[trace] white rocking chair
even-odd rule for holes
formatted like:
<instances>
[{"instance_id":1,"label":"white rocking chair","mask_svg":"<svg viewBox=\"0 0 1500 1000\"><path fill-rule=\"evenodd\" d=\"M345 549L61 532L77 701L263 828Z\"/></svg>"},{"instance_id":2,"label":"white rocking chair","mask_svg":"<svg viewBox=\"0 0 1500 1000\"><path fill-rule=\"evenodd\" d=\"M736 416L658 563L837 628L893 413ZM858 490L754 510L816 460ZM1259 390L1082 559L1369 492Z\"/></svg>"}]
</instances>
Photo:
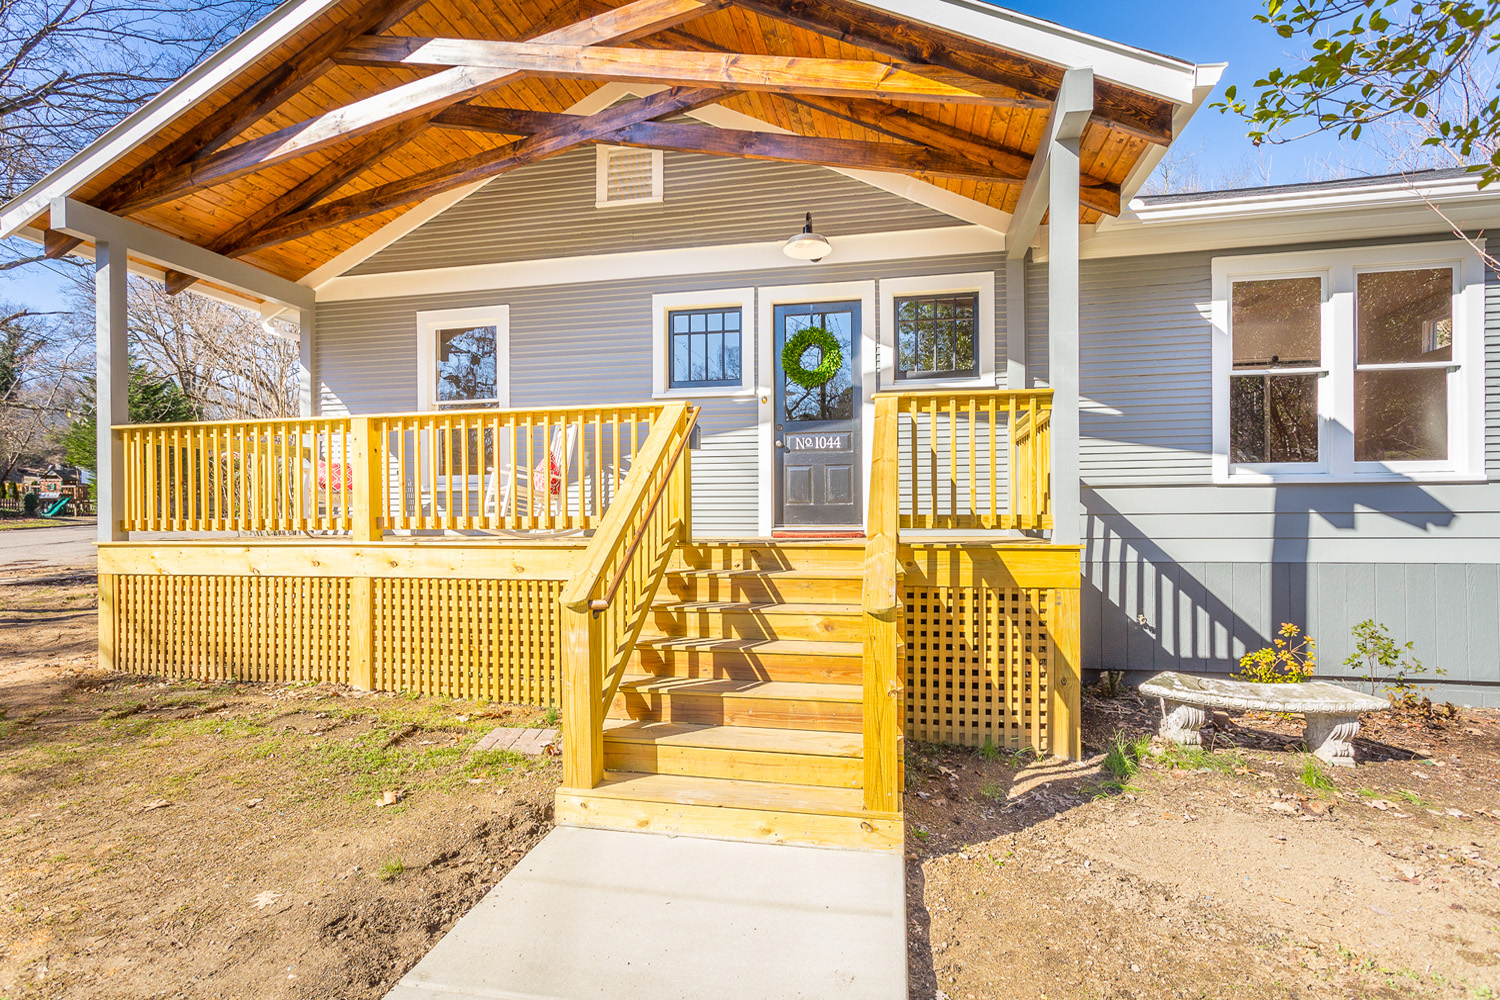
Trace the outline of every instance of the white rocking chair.
<instances>
[{"instance_id":1,"label":"white rocking chair","mask_svg":"<svg viewBox=\"0 0 1500 1000\"><path fill-rule=\"evenodd\" d=\"M529 508L533 495L538 494L550 500L550 512L555 518L561 514L567 498L569 483L563 480L564 470L576 471L578 425L571 423L553 429L547 455L532 470L520 465L520 455L512 455L510 465L490 475L484 506L485 514L503 517L513 512L518 515L531 516L534 512ZM528 489L528 478L544 485L539 489ZM503 489L498 488L498 481L504 479Z\"/></svg>"}]
</instances>

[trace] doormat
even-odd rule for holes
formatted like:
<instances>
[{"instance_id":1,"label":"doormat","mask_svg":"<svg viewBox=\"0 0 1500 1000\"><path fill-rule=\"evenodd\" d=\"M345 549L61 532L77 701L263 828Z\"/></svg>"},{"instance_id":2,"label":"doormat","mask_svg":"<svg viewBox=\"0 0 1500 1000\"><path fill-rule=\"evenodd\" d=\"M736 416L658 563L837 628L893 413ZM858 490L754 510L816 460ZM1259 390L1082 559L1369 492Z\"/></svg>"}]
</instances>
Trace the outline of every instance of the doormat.
<instances>
[{"instance_id":1,"label":"doormat","mask_svg":"<svg viewBox=\"0 0 1500 1000\"><path fill-rule=\"evenodd\" d=\"M789 530L773 529L771 538L775 539L802 540L859 539L866 538L866 533L861 530Z\"/></svg>"}]
</instances>

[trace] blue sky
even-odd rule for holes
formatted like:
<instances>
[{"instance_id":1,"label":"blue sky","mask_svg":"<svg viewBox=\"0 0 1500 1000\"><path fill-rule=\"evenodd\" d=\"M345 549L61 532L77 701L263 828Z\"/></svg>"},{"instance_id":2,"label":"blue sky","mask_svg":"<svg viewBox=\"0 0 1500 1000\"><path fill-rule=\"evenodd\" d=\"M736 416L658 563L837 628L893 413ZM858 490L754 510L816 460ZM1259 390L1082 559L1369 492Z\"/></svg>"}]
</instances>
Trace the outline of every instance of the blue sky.
<instances>
[{"instance_id":1,"label":"blue sky","mask_svg":"<svg viewBox=\"0 0 1500 1000\"><path fill-rule=\"evenodd\" d=\"M1248 0L1070 0L1006 0L1004 6L1100 36L1198 63L1229 62L1222 84L1237 83L1244 92L1269 68L1294 61L1301 45L1284 40L1252 18L1263 7ZM1286 183L1325 177L1329 161L1339 155L1336 142L1317 137L1257 152L1245 137L1245 128L1238 119L1204 107L1178 140L1176 148L1193 158L1201 177L1212 186L1246 186L1265 182ZM29 267L0 275L0 297L40 308L63 308L60 281L45 267Z\"/></svg>"}]
</instances>

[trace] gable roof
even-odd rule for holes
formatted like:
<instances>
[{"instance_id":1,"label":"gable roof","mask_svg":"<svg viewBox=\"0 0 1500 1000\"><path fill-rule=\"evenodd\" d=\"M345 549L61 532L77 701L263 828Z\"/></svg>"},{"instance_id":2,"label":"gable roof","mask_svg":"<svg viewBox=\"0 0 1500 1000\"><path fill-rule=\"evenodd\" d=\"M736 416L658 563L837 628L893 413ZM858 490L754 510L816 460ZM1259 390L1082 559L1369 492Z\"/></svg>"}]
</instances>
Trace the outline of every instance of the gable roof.
<instances>
[{"instance_id":1,"label":"gable roof","mask_svg":"<svg viewBox=\"0 0 1500 1000\"><path fill-rule=\"evenodd\" d=\"M703 143L702 135L671 133L650 119L706 105L789 137L781 144L760 142L771 158L814 157L801 162L869 164L997 214L1013 209L1065 67L1092 66L1096 74L1094 117L1083 137L1085 224L1117 212L1217 77L1188 63L1101 40L983 3L960 0L733 0L637 0L617 6L594 0L290 0L0 211L0 232L41 238L52 198L69 196L296 281L324 267L430 198L445 200L504 168L544 130L572 125L556 117L617 78L675 88L622 120L640 144ZM855 98L815 84L850 67L875 71ZM583 55L606 74L570 70L566 61L599 40L608 43ZM765 86L755 74L768 65L786 75L781 85ZM745 156L747 131L730 130L739 151L703 150ZM432 61L444 45L462 52L457 59ZM532 59L524 73L504 70L517 59ZM547 44L528 46L501 41L539 37ZM609 61L630 63L609 77ZM735 75L741 61L757 72Z\"/></svg>"}]
</instances>

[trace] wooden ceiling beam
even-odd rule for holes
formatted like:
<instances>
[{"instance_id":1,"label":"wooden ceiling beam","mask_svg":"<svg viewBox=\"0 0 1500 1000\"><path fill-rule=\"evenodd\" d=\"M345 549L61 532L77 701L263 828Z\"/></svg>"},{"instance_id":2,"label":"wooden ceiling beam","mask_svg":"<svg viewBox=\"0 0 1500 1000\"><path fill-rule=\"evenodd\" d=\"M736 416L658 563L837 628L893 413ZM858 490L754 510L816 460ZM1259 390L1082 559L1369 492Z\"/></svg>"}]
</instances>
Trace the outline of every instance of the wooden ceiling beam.
<instances>
[{"instance_id":1,"label":"wooden ceiling beam","mask_svg":"<svg viewBox=\"0 0 1500 1000\"><path fill-rule=\"evenodd\" d=\"M712 126L677 123L643 122L600 136L594 141L684 152L897 173L974 179L1021 184L1027 170L999 172L992 165L920 145L873 142L721 128ZM515 109L466 106L446 112L433 121L437 125L501 134L520 135L549 128L563 128L572 116Z\"/></svg>"},{"instance_id":2,"label":"wooden ceiling beam","mask_svg":"<svg viewBox=\"0 0 1500 1000\"><path fill-rule=\"evenodd\" d=\"M568 116L569 122L495 150L487 151L340 199L293 213L261 231L247 252L295 240L310 234L413 203L456 188L482 181L584 144L632 124L686 111L723 99L729 93L721 90L676 88L587 116Z\"/></svg>"},{"instance_id":3,"label":"wooden ceiling beam","mask_svg":"<svg viewBox=\"0 0 1500 1000\"><path fill-rule=\"evenodd\" d=\"M133 193L151 187L185 163L211 155L335 65L331 57L352 39L367 32L383 30L396 24L428 0L375 0L352 14L221 107L168 147L106 189L92 202L107 211L119 212Z\"/></svg>"},{"instance_id":4,"label":"wooden ceiling beam","mask_svg":"<svg viewBox=\"0 0 1500 1000\"><path fill-rule=\"evenodd\" d=\"M734 6L910 63L939 66L1013 89L1022 94L1052 102L1062 78L1061 69L871 8L839 0L733 0ZM1172 142L1172 104L1112 84L1100 83L1096 84L1095 119L1115 129L1162 146Z\"/></svg>"},{"instance_id":5,"label":"wooden ceiling beam","mask_svg":"<svg viewBox=\"0 0 1500 1000\"><path fill-rule=\"evenodd\" d=\"M245 175L268 166L287 161L405 120L431 114L522 78L523 73L490 68L457 67L387 90L299 123L143 177L121 183L111 190L112 212L130 214ZM540 36L543 43L580 46L633 40L721 8L727 0L636 0L623 6Z\"/></svg>"},{"instance_id":6,"label":"wooden ceiling beam","mask_svg":"<svg viewBox=\"0 0 1500 1000\"><path fill-rule=\"evenodd\" d=\"M49 228L45 230L43 239L44 255L45 259L59 259L66 255L84 242L84 240Z\"/></svg>"},{"instance_id":7,"label":"wooden ceiling beam","mask_svg":"<svg viewBox=\"0 0 1500 1000\"><path fill-rule=\"evenodd\" d=\"M476 70L506 70L538 76L620 81L673 86L711 86L785 94L796 93L950 104L1004 105L1015 100L1006 88L937 66L917 66L870 61L785 56L446 38L363 36L350 42L338 59L357 65L469 68Z\"/></svg>"}]
</instances>

